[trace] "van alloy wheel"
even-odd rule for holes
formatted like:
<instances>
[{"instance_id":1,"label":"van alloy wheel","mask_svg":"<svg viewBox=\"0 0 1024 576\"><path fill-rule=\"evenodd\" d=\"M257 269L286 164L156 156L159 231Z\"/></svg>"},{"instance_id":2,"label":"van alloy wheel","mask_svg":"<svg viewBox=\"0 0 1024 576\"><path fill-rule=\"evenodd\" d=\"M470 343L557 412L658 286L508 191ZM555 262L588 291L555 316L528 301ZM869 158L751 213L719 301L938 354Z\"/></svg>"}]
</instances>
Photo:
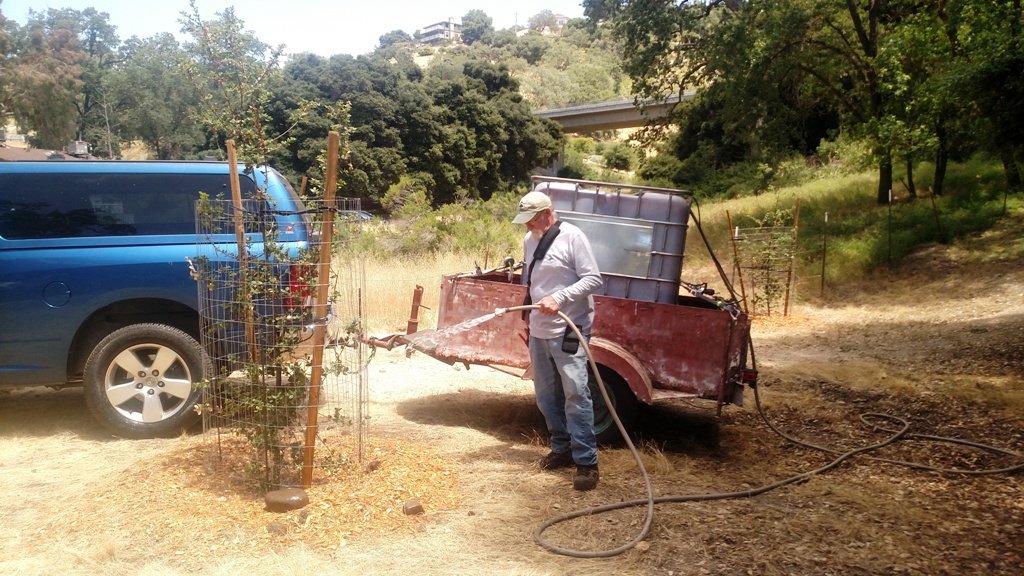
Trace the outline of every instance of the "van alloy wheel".
<instances>
[{"instance_id":1,"label":"van alloy wheel","mask_svg":"<svg viewBox=\"0 0 1024 576\"><path fill-rule=\"evenodd\" d=\"M201 389L194 384L213 372L209 360L196 340L183 331L162 324L137 324L118 329L103 339L90 355L85 367L84 380L86 401L90 410L105 427L120 435L137 438L173 435L194 424L198 419L193 407L200 401Z\"/></svg>"}]
</instances>

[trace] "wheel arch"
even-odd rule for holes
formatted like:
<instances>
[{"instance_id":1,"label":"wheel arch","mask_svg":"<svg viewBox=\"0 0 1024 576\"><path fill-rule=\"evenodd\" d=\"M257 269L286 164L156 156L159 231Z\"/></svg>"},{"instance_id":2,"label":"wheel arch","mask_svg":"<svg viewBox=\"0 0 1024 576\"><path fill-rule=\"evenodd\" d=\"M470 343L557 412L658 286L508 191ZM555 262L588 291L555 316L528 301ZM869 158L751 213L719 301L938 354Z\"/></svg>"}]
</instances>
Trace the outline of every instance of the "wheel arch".
<instances>
[{"instance_id":1,"label":"wheel arch","mask_svg":"<svg viewBox=\"0 0 1024 576\"><path fill-rule=\"evenodd\" d=\"M78 381L82 378L86 361L93 350L103 338L117 329L134 324L149 323L163 324L182 330L200 343L200 323L198 310L174 300L158 298L139 298L114 302L95 311L81 324L72 341L69 351L67 370L67 381Z\"/></svg>"},{"instance_id":2,"label":"wheel arch","mask_svg":"<svg viewBox=\"0 0 1024 576\"><path fill-rule=\"evenodd\" d=\"M589 345L595 363L613 371L621 377L641 402L648 405L652 404L653 392L653 382L649 373L639 360L623 347L611 341L595 337L590 340Z\"/></svg>"}]
</instances>

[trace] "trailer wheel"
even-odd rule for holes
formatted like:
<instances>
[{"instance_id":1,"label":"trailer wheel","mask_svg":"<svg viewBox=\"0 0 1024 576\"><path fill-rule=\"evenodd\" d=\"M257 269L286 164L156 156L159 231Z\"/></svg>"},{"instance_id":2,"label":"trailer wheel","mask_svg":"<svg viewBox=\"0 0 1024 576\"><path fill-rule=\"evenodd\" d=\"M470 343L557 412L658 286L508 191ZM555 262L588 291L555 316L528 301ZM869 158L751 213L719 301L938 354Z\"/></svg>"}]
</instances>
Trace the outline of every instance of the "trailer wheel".
<instances>
[{"instance_id":1,"label":"trailer wheel","mask_svg":"<svg viewBox=\"0 0 1024 576\"><path fill-rule=\"evenodd\" d=\"M635 395L623 378L618 374L607 367L599 365L598 369L603 380L614 409L629 436L633 434L637 415L638 401ZM599 384L596 378L592 375L589 381L594 411L594 430L599 444L611 444L621 440L621 434L603 397L598 388Z\"/></svg>"}]
</instances>

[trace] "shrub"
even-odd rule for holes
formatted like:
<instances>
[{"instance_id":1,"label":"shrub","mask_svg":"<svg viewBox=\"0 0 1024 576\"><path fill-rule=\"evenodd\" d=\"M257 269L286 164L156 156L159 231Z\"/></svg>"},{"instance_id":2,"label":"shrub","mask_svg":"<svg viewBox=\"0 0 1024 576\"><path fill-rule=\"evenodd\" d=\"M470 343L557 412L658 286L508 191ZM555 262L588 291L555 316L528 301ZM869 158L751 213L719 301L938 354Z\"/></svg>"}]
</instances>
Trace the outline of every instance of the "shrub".
<instances>
[{"instance_id":1,"label":"shrub","mask_svg":"<svg viewBox=\"0 0 1024 576\"><path fill-rule=\"evenodd\" d=\"M653 185L664 187L676 187L674 182L683 165L676 157L669 153L658 153L642 160L636 174L645 181Z\"/></svg>"},{"instance_id":2,"label":"shrub","mask_svg":"<svg viewBox=\"0 0 1024 576\"><path fill-rule=\"evenodd\" d=\"M835 174L844 173L849 174L871 169L875 166L874 156L869 143L864 140L853 140L844 134L840 134L835 140L823 140L819 145L816 153L819 160L826 169L826 173L830 172Z\"/></svg>"},{"instance_id":3,"label":"shrub","mask_svg":"<svg viewBox=\"0 0 1024 576\"><path fill-rule=\"evenodd\" d=\"M633 169L636 161L636 154L634 149L627 144L620 142L616 142L604 147L603 155L604 159L605 167L616 170L629 171Z\"/></svg>"},{"instance_id":4,"label":"shrub","mask_svg":"<svg viewBox=\"0 0 1024 576\"><path fill-rule=\"evenodd\" d=\"M558 171L557 176L565 178L590 179L597 179L597 175L593 167L587 160L586 156L582 153L576 150L570 148L566 150L563 167Z\"/></svg>"},{"instance_id":5,"label":"shrub","mask_svg":"<svg viewBox=\"0 0 1024 576\"><path fill-rule=\"evenodd\" d=\"M470 200L433 209L427 200L425 191L413 181L404 179L393 187L385 197L386 207L393 216L388 223L367 227L363 236L363 251L380 256L412 256L445 252L488 251L505 254L518 252L524 228L510 223L524 190L496 193L488 201Z\"/></svg>"},{"instance_id":6,"label":"shrub","mask_svg":"<svg viewBox=\"0 0 1024 576\"><path fill-rule=\"evenodd\" d=\"M593 154L596 148L595 142L591 138L583 137L574 137L569 140L568 149L576 152L582 155Z\"/></svg>"}]
</instances>

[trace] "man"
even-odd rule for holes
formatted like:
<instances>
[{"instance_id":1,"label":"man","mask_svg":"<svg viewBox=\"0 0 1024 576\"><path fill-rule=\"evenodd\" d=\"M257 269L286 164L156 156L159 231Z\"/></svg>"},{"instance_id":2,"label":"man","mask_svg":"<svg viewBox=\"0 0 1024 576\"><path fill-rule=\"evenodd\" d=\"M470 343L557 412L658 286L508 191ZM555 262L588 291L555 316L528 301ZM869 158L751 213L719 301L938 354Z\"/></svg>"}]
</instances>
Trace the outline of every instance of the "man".
<instances>
[{"instance_id":1,"label":"man","mask_svg":"<svg viewBox=\"0 0 1024 576\"><path fill-rule=\"evenodd\" d=\"M522 197L513 223L526 225L528 232L524 239L524 263L523 283L528 285L528 303L536 303L540 308L530 311L529 328L529 347L537 402L551 435L551 452L538 463L542 469L549 470L577 465L572 485L578 490L592 490L598 483L597 443L593 429L593 404L588 385L587 357L583 348L558 312L562 312L577 326L588 342L594 315L593 294L603 284L592 249L585 235L575 225L558 221L549 196L535 190Z\"/></svg>"}]
</instances>

